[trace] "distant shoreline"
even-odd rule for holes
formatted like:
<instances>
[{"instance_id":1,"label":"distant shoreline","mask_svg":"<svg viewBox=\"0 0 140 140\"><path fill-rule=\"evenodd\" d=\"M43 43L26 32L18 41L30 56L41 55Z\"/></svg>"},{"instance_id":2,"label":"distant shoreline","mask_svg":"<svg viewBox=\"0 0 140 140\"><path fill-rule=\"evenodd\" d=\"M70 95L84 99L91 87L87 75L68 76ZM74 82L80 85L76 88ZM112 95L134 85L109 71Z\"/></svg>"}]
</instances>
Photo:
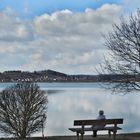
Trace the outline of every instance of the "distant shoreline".
<instances>
[{"instance_id":1,"label":"distant shoreline","mask_svg":"<svg viewBox=\"0 0 140 140\"><path fill-rule=\"evenodd\" d=\"M69 75L64 73L51 70L44 70L42 71L27 72L23 71L5 71L1 73L0 74L0 83L5 83L12 82L10 83L25 82L49 82L47 83L56 82L87 82L91 83L100 82L123 82L128 79L132 81L140 81L140 76L135 77L132 75L120 75L114 74L94 75L87 75L83 74L75 75Z\"/></svg>"},{"instance_id":2,"label":"distant shoreline","mask_svg":"<svg viewBox=\"0 0 140 140\"><path fill-rule=\"evenodd\" d=\"M103 82L90 81L38 81L40 82L36 81L27 81L28 82L42 83L101 83ZM1 82L0 80L0 83L15 83L22 82L22 81L11 81ZM25 82L24 80L23 83L24 82Z\"/></svg>"}]
</instances>

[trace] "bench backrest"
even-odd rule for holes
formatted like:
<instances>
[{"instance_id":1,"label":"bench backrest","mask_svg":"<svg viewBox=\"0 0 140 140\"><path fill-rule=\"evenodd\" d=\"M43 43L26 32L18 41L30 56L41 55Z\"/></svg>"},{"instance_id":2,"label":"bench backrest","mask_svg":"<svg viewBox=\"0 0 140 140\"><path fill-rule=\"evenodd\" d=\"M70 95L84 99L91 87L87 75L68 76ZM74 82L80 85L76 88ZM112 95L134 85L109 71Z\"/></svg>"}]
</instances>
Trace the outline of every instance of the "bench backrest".
<instances>
[{"instance_id":1,"label":"bench backrest","mask_svg":"<svg viewBox=\"0 0 140 140\"><path fill-rule=\"evenodd\" d=\"M74 120L74 124L75 126L86 125L103 125L112 124L116 125L119 124L123 124L123 119L121 118L115 118L117 119L112 119L98 120Z\"/></svg>"}]
</instances>

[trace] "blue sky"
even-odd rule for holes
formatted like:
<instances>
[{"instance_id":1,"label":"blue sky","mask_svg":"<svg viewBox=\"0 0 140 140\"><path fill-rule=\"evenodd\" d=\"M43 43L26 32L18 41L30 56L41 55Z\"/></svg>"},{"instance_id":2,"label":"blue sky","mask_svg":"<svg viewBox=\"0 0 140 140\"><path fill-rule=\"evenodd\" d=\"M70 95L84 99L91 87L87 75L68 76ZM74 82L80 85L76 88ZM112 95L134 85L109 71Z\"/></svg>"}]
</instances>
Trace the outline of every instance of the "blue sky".
<instances>
[{"instance_id":1,"label":"blue sky","mask_svg":"<svg viewBox=\"0 0 140 140\"><path fill-rule=\"evenodd\" d=\"M140 4L140 0L71 0L5 0L1 0L0 7L0 71L13 70L18 70L31 71L38 70L51 69L63 72L70 74L95 74L96 72L95 68L97 68L103 61L103 55L107 55L108 52L106 47L104 45L104 40L101 34L106 34L110 31L112 31L112 25L115 23L119 23L120 16L124 15L125 17L131 13L135 12Z\"/></svg>"},{"instance_id":2,"label":"blue sky","mask_svg":"<svg viewBox=\"0 0 140 140\"><path fill-rule=\"evenodd\" d=\"M95 9L99 7L105 3L111 3L109 4L116 3L120 4L120 0L116 1L117 0L36 0L38 1L32 0L1 0L0 9L2 10L8 7L9 8L14 9L19 15L20 16L25 18L34 17L43 14L45 12L50 13L50 14L58 10L68 9L77 12L83 12L87 7Z\"/></svg>"}]
</instances>

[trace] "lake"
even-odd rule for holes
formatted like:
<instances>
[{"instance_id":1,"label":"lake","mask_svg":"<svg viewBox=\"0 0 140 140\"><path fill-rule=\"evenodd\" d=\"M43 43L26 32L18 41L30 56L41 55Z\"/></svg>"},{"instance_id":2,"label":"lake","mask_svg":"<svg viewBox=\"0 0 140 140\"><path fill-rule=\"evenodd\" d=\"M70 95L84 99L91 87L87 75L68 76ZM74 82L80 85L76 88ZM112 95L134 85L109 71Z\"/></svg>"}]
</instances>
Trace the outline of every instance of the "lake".
<instances>
[{"instance_id":1,"label":"lake","mask_svg":"<svg viewBox=\"0 0 140 140\"><path fill-rule=\"evenodd\" d=\"M124 124L120 126L124 129L119 132L136 132L140 131L140 98L140 94L135 92L136 93L130 93L125 95L121 94L112 94L110 90L106 90L102 88L96 83L39 83L40 88L47 91L48 96L48 100L47 123L44 132L45 136L60 135L73 135L74 133L68 130L68 128L73 126L73 120L78 119L96 119L98 114L98 112L100 109L104 110L107 119L108 118L124 118ZM1 83L0 86L0 90L11 84L4 83ZM39 133L35 135L41 135L41 133Z\"/></svg>"}]
</instances>

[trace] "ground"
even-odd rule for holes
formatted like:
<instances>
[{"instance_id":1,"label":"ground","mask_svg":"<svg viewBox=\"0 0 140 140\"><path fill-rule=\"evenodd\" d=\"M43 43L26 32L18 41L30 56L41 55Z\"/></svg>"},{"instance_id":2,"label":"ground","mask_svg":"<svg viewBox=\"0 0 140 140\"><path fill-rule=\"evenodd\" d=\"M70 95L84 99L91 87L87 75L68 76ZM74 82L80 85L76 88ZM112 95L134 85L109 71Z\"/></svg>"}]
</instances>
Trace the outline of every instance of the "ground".
<instances>
[{"instance_id":1,"label":"ground","mask_svg":"<svg viewBox=\"0 0 140 140\"><path fill-rule=\"evenodd\" d=\"M51 136L47 137L43 137L45 138L39 137L31 137L23 139L15 138L0 138L0 140L77 140L77 137L75 136ZM134 133L130 134L131 133L127 134L119 134L116 136L116 140L140 140L140 133ZM83 139L84 140L115 140L111 137L110 139L107 135L100 135L95 138L96 137L93 137L90 135L87 136L86 134ZM80 137L79 140L81 140Z\"/></svg>"},{"instance_id":2,"label":"ground","mask_svg":"<svg viewBox=\"0 0 140 140\"><path fill-rule=\"evenodd\" d=\"M121 134L117 135L116 140L140 140L140 133L135 133L131 134ZM51 137L48 137L47 140L77 140L77 137L75 136L55 136ZM95 137L97 138L90 136L84 136L83 140L113 140L112 136L110 139L107 135L101 135L99 136Z\"/></svg>"}]
</instances>

